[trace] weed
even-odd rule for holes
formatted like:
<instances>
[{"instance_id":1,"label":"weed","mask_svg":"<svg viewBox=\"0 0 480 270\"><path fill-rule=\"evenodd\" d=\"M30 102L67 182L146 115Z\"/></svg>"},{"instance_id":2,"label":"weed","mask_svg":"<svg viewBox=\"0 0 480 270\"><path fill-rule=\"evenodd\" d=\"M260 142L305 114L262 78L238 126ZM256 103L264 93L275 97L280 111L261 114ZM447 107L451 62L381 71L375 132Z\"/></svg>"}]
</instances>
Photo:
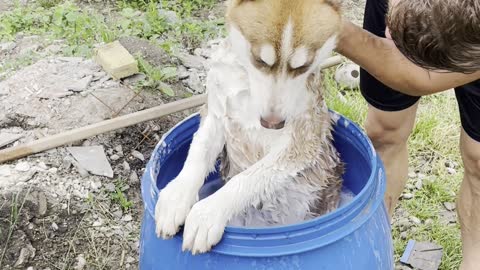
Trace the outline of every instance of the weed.
<instances>
[{"instance_id":1,"label":"weed","mask_svg":"<svg viewBox=\"0 0 480 270\"><path fill-rule=\"evenodd\" d=\"M177 69L174 67L165 67L160 69L153 66L146 61L142 57L137 57L138 62L140 70L146 75L146 80L140 82L140 86L144 88L151 89L159 89L165 94L169 96L174 96L175 94L173 90L166 84L163 82L167 82L173 78L177 76Z\"/></svg>"},{"instance_id":2,"label":"weed","mask_svg":"<svg viewBox=\"0 0 480 270\"><path fill-rule=\"evenodd\" d=\"M126 196L123 192L122 189L122 185L120 181L117 181L116 185L115 190L116 191L111 194L112 201L119 204L123 210L123 211L127 211L129 209L133 206L133 202L129 201Z\"/></svg>"}]
</instances>

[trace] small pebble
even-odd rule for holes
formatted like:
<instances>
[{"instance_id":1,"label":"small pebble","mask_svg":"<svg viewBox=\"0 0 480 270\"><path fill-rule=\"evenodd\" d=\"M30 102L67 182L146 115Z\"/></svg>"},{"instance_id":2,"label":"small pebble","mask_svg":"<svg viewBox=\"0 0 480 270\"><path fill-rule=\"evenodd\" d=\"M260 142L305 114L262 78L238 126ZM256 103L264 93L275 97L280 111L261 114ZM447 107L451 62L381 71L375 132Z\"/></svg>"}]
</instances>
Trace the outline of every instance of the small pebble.
<instances>
[{"instance_id":1,"label":"small pebble","mask_svg":"<svg viewBox=\"0 0 480 270\"><path fill-rule=\"evenodd\" d=\"M410 172L409 171L408 176L410 179L414 179L417 175L415 172Z\"/></svg>"},{"instance_id":2,"label":"small pebble","mask_svg":"<svg viewBox=\"0 0 480 270\"><path fill-rule=\"evenodd\" d=\"M409 190L411 190L415 189L415 186L411 184L407 183L405 187Z\"/></svg>"},{"instance_id":3,"label":"small pebble","mask_svg":"<svg viewBox=\"0 0 480 270\"><path fill-rule=\"evenodd\" d=\"M129 214L126 215L122 217L122 221L128 222L133 220L132 216Z\"/></svg>"},{"instance_id":4,"label":"small pebble","mask_svg":"<svg viewBox=\"0 0 480 270\"><path fill-rule=\"evenodd\" d=\"M26 172L30 170L30 166L28 162L20 162L15 166L15 170L22 172Z\"/></svg>"},{"instance_id":5,"label":"small pebble","mask_svg":"<svg viewBox=\"0 0 480 270\"><path fill-rule=\"evenodd\" d=\"M124 171L129 172L131 169L129 163L126 161L123 162L123 167Z\"/></svg>"},{"instance_id":6,"label":"small pebble","mask_svg":"<svg viewBox=\"0 0 480 270\"><path fill-rule=\"evenodd\" d=\"M144 155L139 152L135 150L132 151L132 156L134 156L136 158L142 160L140 161L144 161L145 160Z\"/></svg>"},{"instance_id":7,"label":"small pebble","mask_svg":"<svg viewBox=\"0 0 480 270\"><path fill-rule=\"evenodd\" d=\"M455 169L451 168L447 168L447 172L450 174L452 174L452 175L457 173Z\"/></svg>"},{"instance_id":8,"label":"small pebble","mask_svg":"<svg viewBox=\"0 0 480 270\"><path fill-rule=\"evenodd\" d=\"M403 194L402 198L405 199L407 199L408 200L413 198L415 196L411 193L406 193L404 194Z\"/></svg>"},{"instance_id":9,"label":"small pebble","mask_svg":"<svg viewBox=\"0 0 480 270\"><path fill-rule=\"evenodd\" d=\"M58 226L54 221L51 226L51 227L53 231L56 231L60 228Z\"/></svg>"},{"instance_id":10,"label":"small pebble","mask_svg":"<svg viewBox=\"0 0 480 270\"><path fill-rule=\"evenodd\" d=\"M421 190L423 187L423 182L420 178L415 184L415 188L419 190Z\"/></svg>"},{"instance_id":11,"label":"small pebble","mask_svg":"<svg viewBox=\"0 0 480 270\"><path fill-rule=\"evenodd\" d=\"M115 185L112 183L108 183L104 185L105 189L110 192L114 192L115 190Z\"/></svg>"},{"instance_id":12,"label":"small pebble","mask_svg":"<svg viewBox=\"0 0 480 270\"><path fill-rule=\"evenodd\" d=\"M38 165L39 168L44 170L48 170L48 168L44 162L39 162Z\"/></svg>"},{"instance_id":13,"label":"small pebble","mask_svg":"<svg viewBox=\"0 0 480 270\"><path fill-rule=\"evenodd\" d=\"M447 210L452 211L456 209L456 207L455 203L448 202L444 202L444 205Z\"/></svg>"},{"instance_id":14,"label":"small pebble","mask_svg":"<svg viewBox=\"0 0 480 270\"><path fill-rule=\"evenodd\" d=\"M115 154L114 154L110 156L110 159L113 161L115 161L119 159L121 157L119 155Z\"/></svg>"},{"instance_id":15,"label":"small pebble","mask_svg":"<svg viewBox=\"0 0 480 270\"><path fill-rule=\"evenodd\" d=\"M407 232L403 232L400 234L400 238L403 240L407 239Z\"/></svg>"},{"instance_id":16,"label":"small pebble","mask_svg":"<svg viewBox=\"0 0 480 270\"><path fill-rule=\"evenodd\" d=\"M118 155L123 156L123 149L121 145L118 145L114 148Z\"/></svg>"},{"instance_id":17,"label":"small pebble","mask_svg":"<svg viewBox=\"0 0 480 270\"><path fill-rule=\"evenodd\" d=\"M427 176L425 174L419 173L418 172L417 176L419 179L423 179Z\"/></svg>"},{"instance_id":18,"label":"small pebble","mask_svg":"<svg viewBox=\"0 0 480 270\"><path fill-rule=\"evenodd\" d=\"M432 219L428 219L426 220L425 221L425 225L429 225L433 224L433 220Z\"/></svg>"},{"instance_id":19,"label":"small pebble","mask_svg":"<svg viewBox=\"0 0 480 270\"><path fill-rule=\"evenodd\" d=\"M139 182L139 178L135 171L132 171L129 178L130 182L130 183L134 184Z\"/></svg>"},{"instance_id":20,"label":"small pebble","mask_svg":"<svg viewBox=\"0 0 480 270\"><path fill-rule=\"evenodd\" d=\"M411 219L409 220L415 224L421 224L421 220L418 218L414 216L412 216L408 219Z\"/></svg>"}]
</instances>

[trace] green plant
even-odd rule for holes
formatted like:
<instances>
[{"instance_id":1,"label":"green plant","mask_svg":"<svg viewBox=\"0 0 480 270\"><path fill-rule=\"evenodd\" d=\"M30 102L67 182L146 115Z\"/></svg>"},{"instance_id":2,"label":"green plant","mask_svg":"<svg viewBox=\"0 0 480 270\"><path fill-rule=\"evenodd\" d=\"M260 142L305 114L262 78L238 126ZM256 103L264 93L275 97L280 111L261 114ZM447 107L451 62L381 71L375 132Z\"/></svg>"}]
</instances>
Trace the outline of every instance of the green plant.
<instances>
[{"instance_id":1,"label":"green plant","mask_svg":"<svg viewBox=\"0 0 480 270\"><path fill-rule=\"evenodd\" d=\"M129 201L124 193L122 192L120 184L117 184L115 188L115 192L111 194L111 196L112 200L120 205L124 212L125 211L126 211L133 206L133 202Z\"/></svg>"},{"instance_id":2,"label":"green plant","mask_svg":"<svg viewBox=\"0 0 480 270\"><path fill-rule=\"evenodd\" d=\"M146 61L142 57L137 57L138 62L140 71L146 75L146 80L140 82L140 86L145 88L154 89L159 89L165 94L169 96L175 96L174 90L164 83L169 81L173 78L177 76L177 69L174 67L165 67L160 69L153 66Z\"/></svg>"}]
</instances>

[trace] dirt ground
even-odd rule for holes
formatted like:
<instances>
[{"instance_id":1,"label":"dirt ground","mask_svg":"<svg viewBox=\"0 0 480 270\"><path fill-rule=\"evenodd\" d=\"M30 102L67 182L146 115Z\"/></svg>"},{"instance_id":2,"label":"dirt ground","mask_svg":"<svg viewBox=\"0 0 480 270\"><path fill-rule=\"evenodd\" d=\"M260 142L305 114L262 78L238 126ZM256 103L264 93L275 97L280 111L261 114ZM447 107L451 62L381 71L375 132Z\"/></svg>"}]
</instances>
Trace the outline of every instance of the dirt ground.
<instances>
[{"instance_id":1,"label":"dirt ground","mask_svg":"<svg viewBox=\"0 0 480 270\"><path fill-rule=\"evenodd\" d=\"M190 110L153 121L118 130L74 143L68 146L102 146L114 173L113 177L98 176L84 171L65 146L0 165L0 269L137 269L138 259L139 235L143 206L140 193L140 179L152 151L162 134L195 110ZM36 55L31 64L14 72L0 74L0 133L15 136L20 139L0 147L9 147L32 141L39 138L155 106L175 99L166 97L158 92L133 90L133 81L118 82L113 80L97 65L90 59L62 56L61 49L64 45L62 40L46 45L39 36L21 36L13 42L0 44L0 58L3 63L21 58L35 50ZM132 51L147 51L146 59L158 65L169 61L182 66L183 75L171 84L180 98L189 93L202 91L201 81L205 75L205 70L191 63L195 60L205 61L205 56L189 56L191 61L172 59L161 51L148 47L144 42L124 40L124 45ZM348 0L344 4L347 17L360 25L362 17L364 1ZM0 13L12 7L11 1L0 0ZM209 46L201 49L208 52Z\"/></svg>"}]
</instances>

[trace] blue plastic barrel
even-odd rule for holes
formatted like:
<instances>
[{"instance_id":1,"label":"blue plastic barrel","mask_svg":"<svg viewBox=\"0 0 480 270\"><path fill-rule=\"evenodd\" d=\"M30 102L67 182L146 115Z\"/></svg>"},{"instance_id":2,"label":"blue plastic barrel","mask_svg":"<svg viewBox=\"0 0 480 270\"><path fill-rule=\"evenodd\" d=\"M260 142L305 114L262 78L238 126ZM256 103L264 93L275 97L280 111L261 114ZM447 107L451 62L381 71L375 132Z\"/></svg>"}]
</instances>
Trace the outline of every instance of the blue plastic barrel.
<instances>
[{"instance_id":1,"label":"blue plastic barrel","mask_svg":"<svg viewBox=\"0 0 480 270\"><path fill-rule=\"evenodd\" d=\"M197 255L181 251L183 230L170 240L159 239L155 234L154 211L158 192L180 172L187 154L193 135L199 127L199 114L194 114L177 125L164 135L152 154L142 179L142 193L145 209L141 228L140 251L140 270L201 270L205 269L232 270L310 270L390 270L394 268L391 230L383 200L385 188L385 178L383 166L370 141L357 125L340 115L331 112L338 120L334 130L335 145L346 165L346 171L344 177L344 186L355 194L353 200L330 213L315 219L293 225L263 228L227 227L221 241L208 253ZM202 192L209 194L219 187L218 175L213 173L207 179Z\"/></svg>"}]
</instances>

